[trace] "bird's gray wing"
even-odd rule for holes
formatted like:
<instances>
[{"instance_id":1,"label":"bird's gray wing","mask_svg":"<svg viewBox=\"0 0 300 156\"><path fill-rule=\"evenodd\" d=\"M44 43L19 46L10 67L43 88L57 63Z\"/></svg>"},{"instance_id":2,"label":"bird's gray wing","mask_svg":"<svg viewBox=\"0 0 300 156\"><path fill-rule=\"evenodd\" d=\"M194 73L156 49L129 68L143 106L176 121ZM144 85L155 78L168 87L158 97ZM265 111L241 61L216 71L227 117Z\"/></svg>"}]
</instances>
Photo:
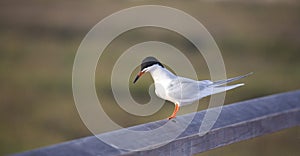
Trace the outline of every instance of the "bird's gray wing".
<instances>
[{"instance_id":1,"label":"bird's gray wing","mask_svg":"<svg viewBox=\"0 0 300 156\"><path fill-rule=\"evenodd\" d=\"M180 77L178 77L178 78L172 81L168 87L168 96L173 99L180 103L189 103L195 101L199 99L202 91L204 91L207 87L207 86L212 84L214 82L212 82L208 80L200 81L196 81L191 79Z\"/></svg>"},{"instance_id":2,"label":"bird's gray wing","mask_svg":"<svg viewBox=\"0 0 300 156\"><path fill-rule=\"evenodd\" d=\"M249 74L244 75L224 80L221 80L213 82L209 80L200 81L196 81L191 79L180 77L177 78L173 80L172 81L168 87L168 95L172 100L181 104L187 103L191 103L197 100L210 95L219 93L227 91L241 86L245 84L242 84L244 83L227 86L223 86L229 83L235 81L248 76L252 74L253 73L249 73Z\"/></svg>"}]
</instances>

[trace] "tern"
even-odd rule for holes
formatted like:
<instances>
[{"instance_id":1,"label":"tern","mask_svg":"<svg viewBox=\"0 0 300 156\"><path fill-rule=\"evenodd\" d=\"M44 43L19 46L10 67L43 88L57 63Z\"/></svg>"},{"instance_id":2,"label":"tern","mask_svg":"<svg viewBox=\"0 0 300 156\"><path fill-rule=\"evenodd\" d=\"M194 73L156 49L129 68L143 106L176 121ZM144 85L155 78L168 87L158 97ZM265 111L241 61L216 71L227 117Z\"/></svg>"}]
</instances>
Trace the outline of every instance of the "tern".
<instances>
[{"instance_id":1,"label":"tern","mask_svg":"<svg viewBox=\"0 0 300 156\"><path fill-rule=\"evenodd\" d=\"M196 101L208 96L219 93L239 87L244 85L243 83L227 86L225 86L227 83L235 81L240 79L246 77L252 73L224 80L214 81L206 80L198 81L183 77L177 76L164 67L165 66L155 58L151 56L144 58L141 64L141 68L139 72L133 82L135 84L136 82L144 73L149 72L154 80L155 91L156 95L160 98L171 102L175 104L175 107L172 115L168 117L169 120L176 117L176 113L178 112L180 107L184 105L191 104Z\"/></svg>"}]
</instances>

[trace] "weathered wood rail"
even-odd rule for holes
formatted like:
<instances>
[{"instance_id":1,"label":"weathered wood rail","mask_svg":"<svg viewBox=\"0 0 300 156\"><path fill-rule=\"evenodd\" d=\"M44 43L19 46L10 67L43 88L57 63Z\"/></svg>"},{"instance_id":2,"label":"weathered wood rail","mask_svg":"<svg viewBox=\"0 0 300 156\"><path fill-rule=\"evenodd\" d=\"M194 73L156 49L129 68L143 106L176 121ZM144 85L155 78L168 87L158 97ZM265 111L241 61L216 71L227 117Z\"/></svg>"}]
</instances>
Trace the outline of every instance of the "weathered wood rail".
<instances>
[{"instance_id":1,"label":"weathered wood rail","mask_svg":"<svg viewBox=\"0 0 300 156\"><path fill-rule=\"evenodd\" d=\"M246 101L224 106L218 119L210 131L206 134L202 136L198 135L200 125L206 110L197 112L193 120L185 131L181 135L171 142L163 146L157 148L153 147L148 147L135 151L128 151L119 149L106 144L94 136L79 139L55 145L21 153L14 155L17 156L42 155L49 156L95 156L135 155L169 155L182 156L195 154L226 145L277 131L291 127L300 125L300 90L296 91L278 94ZM132 127L133 129L146 130L163 125L166 121L162 120ZM123 129L99 135L113 136L116 140L118 135L127 135ZM186 114L188 115L179 116L175 119L182 120L194 114ZM166 134L160 134L162 138ZM140 143L138 139L136 143Z\"/></svg>"}]
</instances>

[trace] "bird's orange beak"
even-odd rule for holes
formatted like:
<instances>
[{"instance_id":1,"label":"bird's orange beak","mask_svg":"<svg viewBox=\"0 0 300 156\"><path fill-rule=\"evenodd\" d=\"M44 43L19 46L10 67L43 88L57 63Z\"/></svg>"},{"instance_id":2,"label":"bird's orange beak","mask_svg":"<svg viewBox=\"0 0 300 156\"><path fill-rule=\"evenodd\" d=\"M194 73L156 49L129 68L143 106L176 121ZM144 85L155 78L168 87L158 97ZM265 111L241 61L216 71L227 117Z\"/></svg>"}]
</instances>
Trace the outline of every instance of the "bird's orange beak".
<instances>
[{"instance_id":1,"label":"bird's orange beak","mask_svg":"<svg viewBox=\"0 0 300 156\"><path fill-rule=\"evenodd\" d=\"M134 83L145 73L141 71L140 71L136 77L133 82Z\"/></svg>"}]
</instances>

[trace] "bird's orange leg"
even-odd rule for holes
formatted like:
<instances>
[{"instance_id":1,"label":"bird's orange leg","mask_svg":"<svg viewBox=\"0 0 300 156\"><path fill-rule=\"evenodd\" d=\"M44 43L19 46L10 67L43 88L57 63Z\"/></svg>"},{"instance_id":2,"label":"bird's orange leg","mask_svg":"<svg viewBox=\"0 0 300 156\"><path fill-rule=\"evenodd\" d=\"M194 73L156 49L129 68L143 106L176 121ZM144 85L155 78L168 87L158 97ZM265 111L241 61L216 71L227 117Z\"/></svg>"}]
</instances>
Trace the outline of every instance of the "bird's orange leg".
<instances>
[{"instance_id":1,"label":"bird's orange leg","mask_svg":"<svg viewBox=\"0 0 300 156\"><path fill-rule=\"evenodd\" d=\"M167 118L169 119L169 120L176 117L176 113L178 112L180 107L179 106L178 104L175 104L175 107L173 112L171 116Z\"/></svg>"}]
</instances>

